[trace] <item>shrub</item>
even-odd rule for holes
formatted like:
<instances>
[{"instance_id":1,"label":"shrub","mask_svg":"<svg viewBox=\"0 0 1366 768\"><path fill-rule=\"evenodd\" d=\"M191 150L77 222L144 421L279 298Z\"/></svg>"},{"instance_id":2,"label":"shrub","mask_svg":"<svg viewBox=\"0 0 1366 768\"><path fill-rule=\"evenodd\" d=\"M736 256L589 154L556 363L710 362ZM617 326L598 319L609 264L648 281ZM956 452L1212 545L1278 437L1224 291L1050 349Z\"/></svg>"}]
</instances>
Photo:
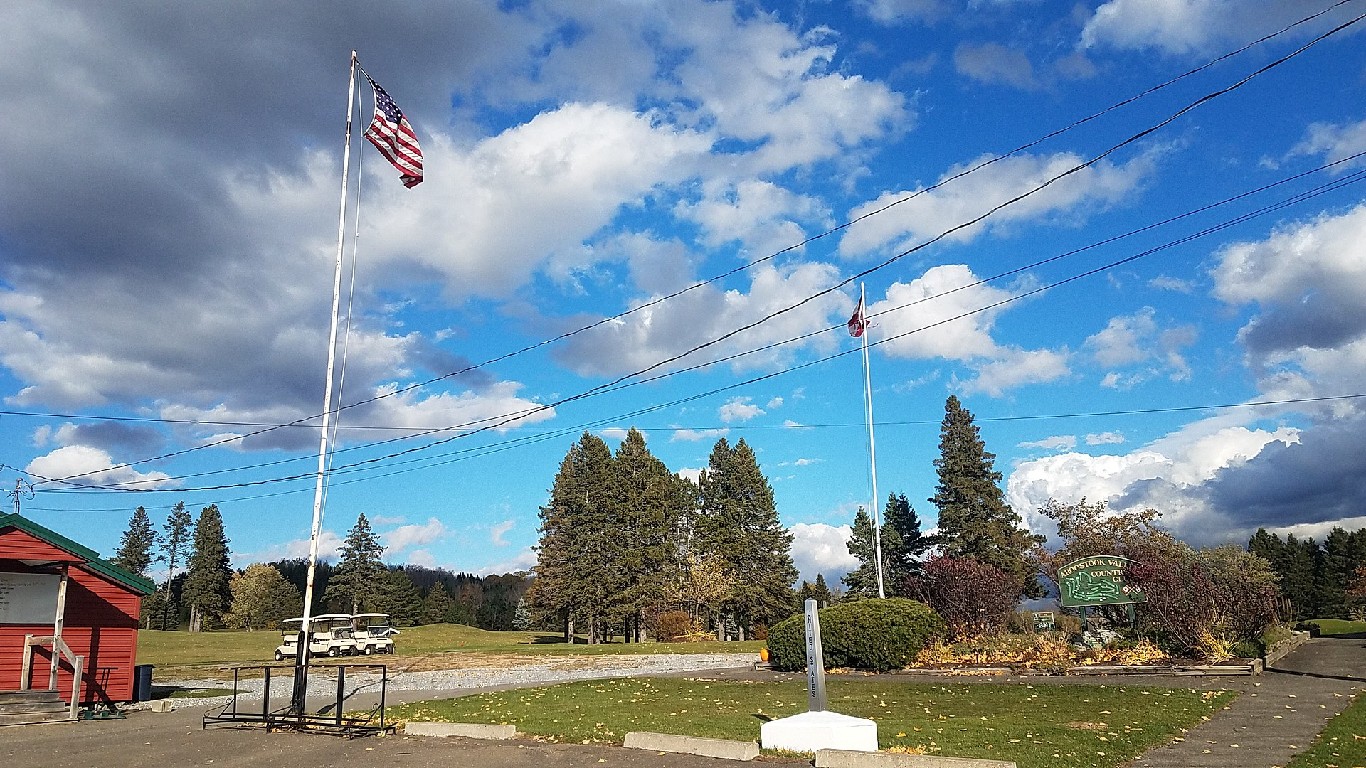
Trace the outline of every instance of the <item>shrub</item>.
<instances>
[{"instance_id":1,"label":"shrub","mask_svg":"<svg viewBox=\"0 0 1366 768\"><path fill-rule=\"evenodd\" d=\"M1130 582L1142 588L1147 601L1139 607L1138 614L1141 627L1154 636L1159 646L1173 656L1203 657L1213 649L1210 642L1218 614L1214 598L1215 587L1208 573L1189 550L1161 554L1153 553L1128 567L1127 577Z\"/></svg>"},{"instance_id":2,"label":"shrub","mask_svg":"<svg viewBox=\"0 0 1366 768\"><path fill-rule=\"evenodd\" d=\"M827 668L853 668L885 671L904 668L930 640L940 637L945 629L942 619L923 603L903 598L858 600L819 610L824 664ZM778 670L793 671L805 668L805 616L798 614L769 628L768 645L772 665Z\"/></svg>"},{"instance_id":3,"label":"shrub","mask_svg":"<svg viewBox=\"0 0 1366 768\"><path fill-rule=\"evenodd\" d=\"M1268 561L1258 555L1233 547L1228 546L1200 551L1199 560L1211 577L1217 611L1216 624L1219 636L1231 642L1257 641L1265 631L1275 623L1277 618L1277 604L1280 594L1278 584L1279 578Z\"/></svg>"},{"instance_id":4,"label":"shrub","mask_svg":"<svg viewBox=\"0 0 1366 768\"><path fill-rule=\"evenodd\" d=\"M656 635L661 642L676 642L685 641L697 630L690 615L683 611L668 611L658 617L656 628Z\"/></svg>"},{"instance_id":5,"label":"shrub","mask_svg":"<svg viewBox=\"0 0 1366 768\"><path fill-rule=\"evenodd\" d=\"M935 557L925 564L921 575L911 580L912 591L929 605L944 620L952 637L959 638L999 632L1008 625L1023 590L1023 582L1002 570L970 558Z\"/></svg>"}]
</instances>

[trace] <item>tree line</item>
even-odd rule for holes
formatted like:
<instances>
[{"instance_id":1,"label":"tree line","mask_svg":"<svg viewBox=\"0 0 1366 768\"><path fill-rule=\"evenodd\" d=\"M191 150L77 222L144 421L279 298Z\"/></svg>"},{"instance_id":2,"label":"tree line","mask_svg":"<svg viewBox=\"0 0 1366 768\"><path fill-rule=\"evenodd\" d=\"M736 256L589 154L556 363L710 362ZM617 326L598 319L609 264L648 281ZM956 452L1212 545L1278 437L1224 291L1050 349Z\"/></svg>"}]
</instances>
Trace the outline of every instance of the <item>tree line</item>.
<instances>
[{"instance_id":1,"label":"tree line","mask_svg":"<svg viewBox=\"0 0 1366 768\"><path fill-rule=\"evenodd\" d=\"M111 563L142 576L155 563L165 563L167 573L155 592L142 601L143 628L163 630L276 629L281 620L301 615L308 568L306 559L286 559L268 563L254 563L239 571L234 569L220 511L215 504L204 508L194 519L181 502L173 506L160 532L155 529L144 507L136 507ZM315 567L313 615L329 612L374 612L390 614L392 623L402 627L430 623L459 623L492 630L527 629L530 621L523 599L530 577L524 573L482 576L412 565L386 565L382 560L383 548L363 512L345 538L336 564L320 559Z\"/></svg>"}]
</instances>

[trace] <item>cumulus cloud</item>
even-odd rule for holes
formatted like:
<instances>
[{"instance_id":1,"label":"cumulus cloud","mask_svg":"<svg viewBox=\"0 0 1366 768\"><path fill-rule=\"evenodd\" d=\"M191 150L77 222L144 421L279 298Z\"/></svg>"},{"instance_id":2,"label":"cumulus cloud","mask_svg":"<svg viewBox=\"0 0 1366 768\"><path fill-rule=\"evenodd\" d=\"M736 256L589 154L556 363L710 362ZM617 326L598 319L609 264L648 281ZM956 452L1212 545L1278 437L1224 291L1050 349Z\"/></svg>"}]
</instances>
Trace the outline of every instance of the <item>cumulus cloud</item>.
<instances>
[{"instance_id":1,"label":"cumulus cloud","mask_svg":"<svg viewBox=\"0 0 1366 768\"><path fill-rule=\"evenodd\" d=\"M516 526L515 520L505 520L493 525L490 530L490 539L493 544L500 547L508 546L509 542L505 539L505 535Z\"/></svg>"},{"instance_id":2,"label":"cumulus cloud","mask_svg":"<svg viewBox=\"0 0 1366 768\"><path fill-rule=\"evenodd\" d=\"M707 440L717 439L726 435L730 431L727 429L711 429L697 430L685 428L674 430L671 437L671 442L695 442Z\"/></svg>"},{"instance_id":3,"label":"cumulus cloud","mask_svg":"<svg viewBox=\"0 0 1366 768\"><path fill-rule=\"evenodd\" d=\"M1197 333L1193 325L1183 325L1165 329L1160 327L1153 307L1144 307L1134 314L1112 318L1105 328L1087 339L1084 346L1099 366L1111 369L1141 366L1142 371L1122 373L1115 370L1107 370L1105 382L1110 386L1129 388L1156 375L1165 375L1174 381L1182 381L1190 377L1190 366L1182 351L1195 343Z\"/></svg>"},{"instance_id":4,"label":"cumulus cloud","mask_svg":"<svg viewBox=\"0 0 1366 768\"><path fill-rule=\"evenodd\" d=\"M840 584L840 577L859 566L857 559L848 553L847 543L852 534L850 525L832 526L822 523L797 523L789 528L793 536L791 551L793 559L803 580L814 581L818 574L823 574L828 584L834 587Z\"/></svg>"},{"instance_id":5,"label":"cumulus cloud","mask_svg":"<svg viewBox=\"0 0 1366 768\"><path fill-rule=\"evenodd\" d=\"M425 547L450 535L451 531L438 518L430 517L425 523L404 525L379 534L385 547L387 556L397 555L413 547Z\"/></svg>"},{"instance_id":6,"label":"cumulus cloud","mask_svg":"<svg viewBox=\"0 0 1366 768\"><path fill-rule=\"evenodd\" d=\"M1315 11L1294 0L1265 0L1251 5L1235 0L1111 0L1099 6L1081 31L1081 44L1086 47L1106 45L1118 48L1151 49L1174 55L1188 55L1211 52L1218 46L1244 42L1275 31ZM1297 34L1304 36L1322 31L1349 18L1350 9L1338 9L1320 18L1318 22L1301 28Z\"/></svg>"},{"instance_id":7,"label":"cumulus cloud","mask_svg":"<svg viewBox=\"0 0 1366 768\"><path fill-rule=\"evenodd\" d=\"M1023 442L1018 444L1018 447L1028 449L1033 448L1049 450L1071 450L1076 446L1077 440L1075 436L1067 435L1059 435L1046 438L1036 441Z\"/></svg>"},{"instance_id":8,"label":"cumulus cloud","mask_svg":"<svg viewBox=\"0 0 1366 768\"><path fill-rule=\"evenodd\" d=\"M56 449L45 455L34 458L24 470L27 475L44 480L64 480L75 485L108 487L117 489L136 490L148 490L173 486L170 476L161 471L139 472L129 466L123 465L117 466L108 452L98 448L82 445L68 445Z\"/></svg>"},{"instance_id":9,"label":"cumulus cloud","mask_svg":"<svg viewBox=\"0 0 1366 768\"><path fill-rule=\"evenodd\" d=\"M752 402L752 398L746 397L736 397L726 402L718 410L718 415L723 423L744 422L765 414L764 410Z\"/></svg>"}]
</instances>

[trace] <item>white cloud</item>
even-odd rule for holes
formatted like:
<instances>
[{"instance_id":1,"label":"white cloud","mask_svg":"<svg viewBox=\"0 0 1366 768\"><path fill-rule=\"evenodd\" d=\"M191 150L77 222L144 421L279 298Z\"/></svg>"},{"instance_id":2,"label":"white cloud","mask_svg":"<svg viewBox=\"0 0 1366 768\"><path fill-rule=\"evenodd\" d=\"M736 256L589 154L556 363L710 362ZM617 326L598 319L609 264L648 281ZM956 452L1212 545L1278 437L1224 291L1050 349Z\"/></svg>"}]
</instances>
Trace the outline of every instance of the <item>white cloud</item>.
<instances>
[{"instance_id":1,"label":"white cloud","mask_svg":"<svg viewBox=\"0 0 1366 768\"><path fill-rule=\"evenodd\" d=\"M1084 438L1087 445L1097 445L1120 444L1124 443L1125 439L1122 434L1114 432L1104 432L1088 434Z\"/></svg>"},{"instance_id":2,"label":"white cloud","mask_svg":"<svg viewBox=\"0 0 1366 768\"><path fill-rule=\"evenodd\" d=\"M509 543L504 536L517 525L514 520L508 519L495 524L490 529L490 541L496 546L501 547L508 546Z\"/></svg>"},{"instance_id":3,"label":"white cloud","mask_svg":"<svg viewBox=\"0 0 1366 768\"><path fill-rule=\"evenodd\" d=\"M1310 10L1297 0L1262 0L1256 3L1245 3L1238 0L1111 0L1098 7L1083 29L1080 40L1084 46L1108 45L1119 48L1152 49L1175 55L1186 55L1212 52L1216 46L1246 41L1274 31L1309 14ZM1347 12L1340 9L1321 18L1318 25L1300 29L1300 34L1324 30L1327 25L1345 20Z\"/></svg>"},{"instance_id":4,"label":"white cloud","mask_svg":"<svg viewBox=\"0 0 1366 768\"><path fill-rule=\"evenodd\" d=\"M728 401L719 408L718 415L722 422L726 423L743 422L765 414L764 410L752 402L752 398L746 397L737 397Z\"/></svg>"},{"instance_id":5,"label":"white cloud","mask_svg":"<svg viewBox=\"0 0 1366 768\"><path fill-rule=\"evenodd\" d=\"M1008 390L1027 385L1052 382L1069 375L1067 351L1037 350L1023 350L1015 348L1006 348L999 351L995 358L988 362L971 364L977 374L975 378L955 383L965 394L980 392L997 398Z\"/></svg>"},{"instance_id":6,"label":"white cloud","mask_svg":"<svg viewBox=\"0 0 1366 768\"><path fill-rule=\"evenodd\" d=\"M1076 445L1077 441L1075 436L1067 435L1054 436L1035 441L1018 443L1018 447L1027 449L1034 448L1049 450L1072 450Z\"/></svg>"},{"instance_id":7,"label":"white cloud","mask_svg":"<svg viewBox=\"0 0 1366 768\"><path fill-rule=\"evenodd\" d=\"M695 442L723 437L730 431L727 429L713 429L697 430L684 428L676 430L672 433L671 442Z\"/></svg>"},{"instance_id":8,"label":"white cloud","mask_svg":"<svg viewBox=\"0 0 1366 768\"><path fill-rule=\"evenodd\" d=\"M851 526L845 525L836 527L821 523L799 523L789 527L793 537L791 553L800 573L800 579L814 581L818 573L826 575L826 582L833 587L838 586L840 577L858 566L858 560L848 553L847 543L852 533Z\"/></svg>"},{"instance_id":9,"label":"white cloud","mask_svg":"<svg viewBox=\"0 0 1366 768\"><path fill-rule=\"evenodd\" d=\"M527 547L508 559L496 562L474 570L477 575L499 575L532 570L536 566L538 559L536 552L531 547Z\"/></svg>"},{"instance_id":10,"label":"white cloud","mask_svg":"<svg viewBox=\"0 0 1366 768\"><path fill-rule=\"evenodd\" d=\"M914 197L852 225L840 241L839 253L847 259L881 251L899 251L955 229L946 239L967 243L988 230L998 233L1010 225L1051 219L1064 223L1080 223L1091 209L1102 208L1127 198L1151 170L1151 159L1143 155L1122 166L1103 161L1060 179L999 210L977 225L958 229L963 224L977 218L1084 162L1081 156L1061 152L1050 156L1027 155L1004 158L959 179L946 180L992 158L985 156L949 169L939 180L946 185L930 192L910 191L889 192L852 210L851 219L868 215L916 193Z\"/></svg>"},{"instance_id":11,"label":"white cloud","mask_svg":"<svg viewBox=\"0 0 1366 768\"><path fill-rule=\"evenodd\" d=\"M391 558L412 547L424 547L442 539L452 533L445 524L435 517L429 517L426 523L419 525L404 525L379 534L384 545L386 558Z\"/></svg>"},{"instance_id":12,"label":"white cloud","mask_svg":"<svg viewBox=\"0 0 1366 768\"><path fill-rule=\"evenodd\" d=\"M681 468L675 473L680 477L685 478L695 483L700 480L700 475L704 470L704 468Z\"/></svg>"},{"instance_id":13,"label":"white cloud","mask_svg":"<svg viewBox=\"0 0 1366 768\"><path fill-rule=\"evenodd\" d=\"M137 490L147 490L173 486L172 482L166 473L157 471L142 473L129 466L116 466L108 451L81 445L68 445L56 449L45 455L34 458L26 467L25 473L36 478L61 480L71 478L69 482L79 485L94 485Z\"/></svg>"},{"instance_id":14,"label":"white cloud","mask_svg":"<svg viewBox=\"0 0 1366 768\"><path fill-rule=\"evenodd\" d=\"M1291 150L1291 155L1323 155L1325 162L1337 162L1366 151L1366 120L1357 123L1341 124L1315 123L1308 127L1305 139ZM1361 157L1337 167L1338 172L1347 170L1364 162Z\"/></svg>"},{"instance_id":15,"label":"white cloud","mask_svg":"<svg viewBox=\"0 0 1366 768\"><path fill-rule=\"evenodd\" d=\"M1190 366L1182 351L1195 343L1197 334L1194 326L1187 325L1164 329L1157 323L1155 310L1151 307L1144 307L1134 314L1111 318L1105 329L1088 338L1084 345L1099 365L1110 369L1144 364L1144 370L1122 374L1116 371L1108 371L1102 385L1118 388L1129 388L1156 375L1164 374L1174 381L1183 381L1190 377Z\"/></svg>"},{"instance_id":16,"label":"white cloud","mask_svg":"<svg viewBox=\"0 0 1366 768\"><path fill-rule=\"evenodd\" d=\"M873 20L883 24L891 24L909 21L920 21L933 22L948 14L950 10L948 3L943 0L858 0L857 4Z\"/></svg>"},{"instance_id":17,"label":"white cloud","mask_svg":"<svg viewBox=\"0 0 1366 768\"><path fill-rule=\"evenodd\" d=\"M629 433L629 429L617 428L607 428L599 430L599 434L604 440L613 441L620 441L625 439Z\"/></svg>"},{"instance_id":18,"label":"white cloud","mask_svg":"<svg viewBox=\"0 0 1366 768\"><path fill-rule=\"evenodd\" d=\"M994 321L1003 308L967 314L1007 299L1012 295L1007 291L981 283L966 265L944 265L933 267L909 283L896 282L887 287L886 298L870 304L869 311L873 319L873 333L882 338L901 337L878 344L877 348L890 355L909 358L940 358L960 360L995 356L1000 349L990 335Z\"/></svg>"}]
</instances>

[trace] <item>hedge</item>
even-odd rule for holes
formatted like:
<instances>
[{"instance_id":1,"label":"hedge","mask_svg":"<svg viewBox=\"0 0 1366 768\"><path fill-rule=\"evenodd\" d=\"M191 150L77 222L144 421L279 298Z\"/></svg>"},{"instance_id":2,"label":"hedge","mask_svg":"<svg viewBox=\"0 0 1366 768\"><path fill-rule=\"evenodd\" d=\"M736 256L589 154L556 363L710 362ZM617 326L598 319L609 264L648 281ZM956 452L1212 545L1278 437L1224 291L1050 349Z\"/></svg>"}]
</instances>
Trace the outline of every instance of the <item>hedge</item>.
<instances>
[{"instance_id":1,"label":"hedge","mask_svg":"<svg viewBox=\"0 0 1366 768\"><path fill-rule=\"evenodd\" d=\"M884 671L905 668L930 640L942 637L945 631L944 621L925 604L904 598L863 600L835 605L818 611L825 668L851 668ZM799 613L770 627L768 641L771 663L775 669L790 671L801 670L806 666L804 616Z\"/></svg>"}]
</instances>

